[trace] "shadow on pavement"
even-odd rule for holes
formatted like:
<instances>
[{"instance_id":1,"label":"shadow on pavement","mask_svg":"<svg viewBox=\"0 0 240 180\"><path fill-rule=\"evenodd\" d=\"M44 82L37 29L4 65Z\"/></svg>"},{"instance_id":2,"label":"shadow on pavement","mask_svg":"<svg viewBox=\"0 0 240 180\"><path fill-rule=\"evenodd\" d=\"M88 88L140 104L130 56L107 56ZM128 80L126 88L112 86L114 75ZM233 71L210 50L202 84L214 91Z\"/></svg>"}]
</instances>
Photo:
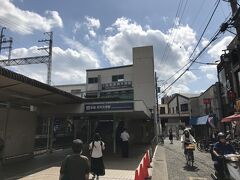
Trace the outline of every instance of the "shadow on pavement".
<instances>
[{"instance_id":1,"label":"shadow on pavement","mask_svg":"<svg viewBox=\"0 0 240 180\"><path fill-rule=\"evenodd\" d=\"M36 156L33 159L22 162L14 163L2 166L0 164L0 179L17 179L33 174L43 171L52 167L56 167L59 172L59 167L61 166L61 162L64 158L67 155L71 153L71 149L61 149L63 150L54 151L53 153ZM138 166L147 148L147 145L135 145L131 147L130 148L129 158L122 158L120 153L116 154L111 153L109 152L105 152L104 155L104 159L105 167L106 169L125 170L130 170L134 171ZM89 157L89 153L85 152L83 154ZM55 169L54 173L58 173Z\"/></svg>"},{"instance_id":2,"label":"shadow on pavement","mask_svg":"<svg viewBox=\"0 0 240 180\"><path fill-rule=\"evenodd\" d=\"M195 172L199 171L199 168L195 166L191 166L185 165L183 168L184 170L189 171Z\"/></svg>"}]
</instances>

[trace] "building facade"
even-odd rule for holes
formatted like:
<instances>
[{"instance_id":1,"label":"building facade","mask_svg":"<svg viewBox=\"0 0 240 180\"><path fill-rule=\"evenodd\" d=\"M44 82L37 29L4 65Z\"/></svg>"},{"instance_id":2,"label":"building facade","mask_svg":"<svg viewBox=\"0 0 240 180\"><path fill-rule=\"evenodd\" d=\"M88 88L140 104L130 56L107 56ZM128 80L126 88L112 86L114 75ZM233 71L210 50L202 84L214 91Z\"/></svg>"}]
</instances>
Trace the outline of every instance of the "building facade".
<instances>
[{"instance_id":1,"label":"building facade","mask_svg":"<svg viewBox=\"0 0 240 180\"><path fill-rule=\"evenodd\" d=\"M167 135L170 128L173 132L178 138L179 134L178 133L180 129L182 129L187 126L189 125L190 109L189 103L190 97L194 96L198 96L195 94L184 95L180 94L177 93L170 96L166 96L161 99L161 102L166 102L159 105L160 109L159 108L162 126L165 134Z\"/></svg>"},{"instance_id":2,"label":"building facade","mask_svg":"<svg viewBox=\"0 0 240 180\"><path fill-rule=\"evenodd\" d=\"M222 113L220 95L220 87L218 82L216 82L216 83L209 87L205 92L201 93L198 97L190 98L189 104L190 106L190 122L189 124L193 127L196 138L197 137L201 138L206 137L204 138L210 137L213 132L213 129L220 129L220 121L222 118Z\"/></svg>"},{"instance_id":3,"label":"building facade","mask_svg":"<svg viewBox=\"0 0 240 180\"><path fill-rule=\"evenodd\" d=\"M92 69L86 70L86 84L57 86L57 88L70 92L79 92L79 96L84 96L84 102L82 105L82 111L78 115L74 117L77 123L76 125L78 128L77 137L81 136L85 133L81 132L87 127L82 124L88 125L88 129L91 131L89 137L96 131L100 132L103 137L108 144L113 144L114 151L117 150L119 135L123 127L127 128L131 137L132 143L145 143L150 141L154 133L153 115L156 104L155 93L154 62L153 46L147 46L145 47L139 47L133 48L133 64L129 65L98 69Z\"/></svg>"}]
</instances>

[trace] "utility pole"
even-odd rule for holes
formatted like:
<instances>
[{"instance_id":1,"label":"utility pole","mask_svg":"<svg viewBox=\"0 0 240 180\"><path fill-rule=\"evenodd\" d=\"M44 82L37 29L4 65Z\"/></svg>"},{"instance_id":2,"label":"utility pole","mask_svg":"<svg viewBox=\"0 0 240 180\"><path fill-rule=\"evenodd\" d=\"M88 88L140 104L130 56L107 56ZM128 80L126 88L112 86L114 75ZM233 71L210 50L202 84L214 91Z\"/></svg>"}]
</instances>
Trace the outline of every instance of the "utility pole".
<instances>
[{"instance_id":1,"label":"utility pole","mask_svg":"<svg viewBox=\"0 0 240 180\"><path fill-rule=\"evenodd\" d=\"M48 43L48 47L39 48L39 50L45 50L48 54L49 57L47 65L48 67L47 82L48 85L51 85L51 79L52 63L52 53L53 37L53 32L46 32L43 34L48 35L49 38L47 39L40 40L37 42L46 42Z\"/></svg>"},{"instance_id":2,"label":"utility pole","mask_svg":"<svg viewBox=\"0 0 240 180\"><path fill-rule=\"evenodd\" d=\"M0 46L1 47L0 50L3 49L9 49L9 52L8 59L6 59L0 60L0 66L10 66L23 65L34 64L38 64L42 63L47 64L48 69L47 76L47 84L51 85L51 80L52 62L52 54L53 38L53 34L52 32L48 32L44 33L44 35L48 35L48 39L44 39L39 41L40 42L45 42L49 45L48 46L41 48L38 49L41 50L45 50L47 53L47 55L41 56L28 57L11 59L12 42L12 38L8 39L10 40L5 40L7 39L2 37L4 37L3 31L7 28L3 27L1 31ZM2 47L3 42L4 43L9 43L9 46L7 47Z\"/></svg>"},{"instance_id":3,"label":"utility pole","mask_svg":"<svg viewBox=\"0 0 240 180\"><path fill-rule=\"evenodd\" d=\"M4 29L6 29L6 27L2 27L0 37L0 53L1 55L2 44L4 35L3 34Z\"/></svg>"},{"instance_id":4,"label":"utility pole","mask_svg":"<svg viewBox=\"0 0 240 180\"><path fill-rule=\"evenodd\" d=\"M156 108L157 122L156 123L159 135L158 133L158 138L161 134L161 128L160 127L161 123L159 114L159 110L158 97L159 89L157 83L157 75L155 71L155 83L156 97L156 101L157 105L156 103Z\"/></svg>"},{"instance_id":5,"label":"utility pole","mask_svg":"<svg viewBox=\"0 0 240 180\"><path fill-rule=\"evenodd\" d=\"M233 25L236 29L238 40L239 42L240 38L240 25L239 10L237 0L229 0L232 11L232 17L235 22L234 21Z\"/></svg>"}]
</instances>

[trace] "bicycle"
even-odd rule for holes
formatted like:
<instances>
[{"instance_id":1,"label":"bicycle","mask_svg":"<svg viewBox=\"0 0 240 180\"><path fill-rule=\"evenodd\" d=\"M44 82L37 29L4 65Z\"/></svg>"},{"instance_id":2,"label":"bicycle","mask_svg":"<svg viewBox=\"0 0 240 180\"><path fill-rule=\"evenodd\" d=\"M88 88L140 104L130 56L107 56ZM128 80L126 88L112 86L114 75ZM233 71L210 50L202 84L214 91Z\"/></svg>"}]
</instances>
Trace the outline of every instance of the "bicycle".
<instances>
[{"instance_id":1,"label":"bicycle","mask_svg":"<svg viewBox=\"0 0 240 180\"><path fill-rule=\"evenodd\" d=\"M240 140L238 139L232 139L234 140L230 140L229 143L233 146L236 151L236 152L240 153Z\"/></svg>"},{"instance_id":2,"label":"bicycle","mask_svg":"<svg viewBox=\"0 0 240 180\"><path fill-rule=\"evenodd\" d=\"M211 148L211 146L213 143L213 141L206 139L200 139L202 140L198 140L197 143L197 149L202 152L205 151L205 152L209 152Z\"/></svg>"},{"instance_id":3,"label":"bicycle","mask_svg":"<svg viewBox=\"0 0 240 180\"><path fill-rule=\"evenodd\" d=\"M186 162L188 166L192 166L193 168L194 160L194 155L193 151L195 150L195 145L194 144L190 144L186 146L186 153L187 151L186 156Z\"/></svg>"}]
</instances>

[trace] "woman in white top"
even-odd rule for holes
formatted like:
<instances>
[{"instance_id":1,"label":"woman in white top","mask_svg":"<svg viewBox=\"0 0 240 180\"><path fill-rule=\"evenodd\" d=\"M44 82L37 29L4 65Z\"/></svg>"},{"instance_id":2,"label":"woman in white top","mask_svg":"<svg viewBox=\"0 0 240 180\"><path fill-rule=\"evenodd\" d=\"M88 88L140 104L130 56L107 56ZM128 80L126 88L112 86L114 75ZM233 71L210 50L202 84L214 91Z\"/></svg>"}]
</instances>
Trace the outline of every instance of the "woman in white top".
<instances>
[{"instance_id":1,"label":"woman in white top","mask_svg":"<svg viewBox=\"0 0 240 180\"><path fill-rule=\"evenodd\" d=\"M93 175L93 179L94 179L96 174L97 178L98 180L100 175L101 176L105 175L105 169L103 161L103 150L105 149L105 145L103 141L101 141L101 138L99 133L96 133L94 137L94 139L89 145L89 149L91 153L91 172Z\"/></svg>"}]
</instances>

